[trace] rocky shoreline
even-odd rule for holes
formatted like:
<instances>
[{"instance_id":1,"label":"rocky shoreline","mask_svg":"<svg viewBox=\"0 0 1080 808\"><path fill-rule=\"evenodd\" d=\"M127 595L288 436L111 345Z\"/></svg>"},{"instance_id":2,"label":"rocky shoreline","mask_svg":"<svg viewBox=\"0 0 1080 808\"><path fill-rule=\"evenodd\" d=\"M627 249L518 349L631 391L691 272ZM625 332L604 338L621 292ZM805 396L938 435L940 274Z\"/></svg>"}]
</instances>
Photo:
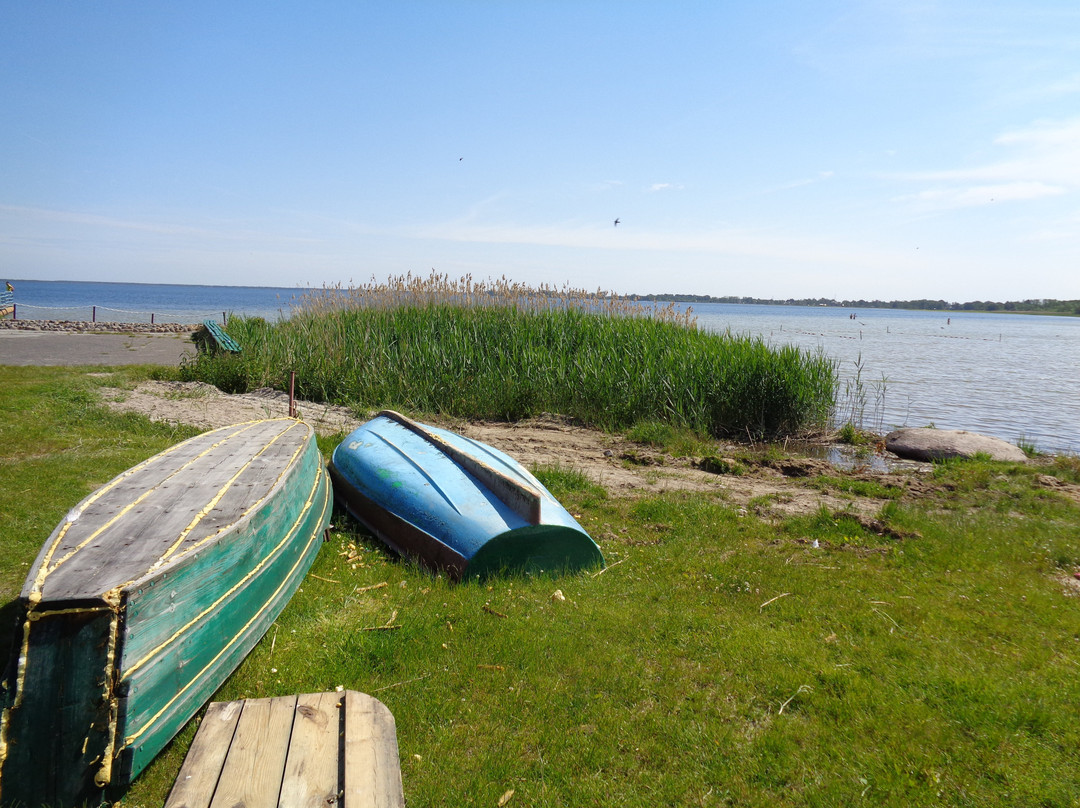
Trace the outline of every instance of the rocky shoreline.
<instances>
[{"instance_id":1,"label":"rocky shoreline","mask_svg":"<svg viewBox=\"0 0 1080 808\"><path fill-rule=\"evenodd\" d=\"M197 324L169 323L136 323L47 320L18 320L2 319L0 323L0 329L13 330L42 331L76 333L103 333L114 334L191 333L201 327Z\"/></svg>"}]
</instances>

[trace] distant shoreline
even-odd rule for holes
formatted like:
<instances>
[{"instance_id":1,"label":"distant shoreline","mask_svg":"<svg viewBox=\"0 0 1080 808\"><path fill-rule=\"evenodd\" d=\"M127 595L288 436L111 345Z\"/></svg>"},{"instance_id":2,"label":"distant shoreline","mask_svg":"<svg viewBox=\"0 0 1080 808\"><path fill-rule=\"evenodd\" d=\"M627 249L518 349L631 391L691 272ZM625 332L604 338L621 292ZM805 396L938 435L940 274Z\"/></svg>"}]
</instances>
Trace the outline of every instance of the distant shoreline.
<instances>
[{"instance_id":1,"label":"distant shoreline","mask_svg":"<svg viewBox=\"0 0 1080 808\"><path fill-rule=\"evenodd\" d=\"M617 293L612 291L606 294L617 299L629 301L689 304L734 304L826 308L937 311L961 313L967 311L998 313L1080 316L1080 299L1032 298L1008 301L991 301L979 300L960 302L925 298L904 300L809 298L761 298L731 295L720 296L683 293ZM195 290L210 294L210 298L191 304L193 308L212 312L223 303L238 314L252 303L246 299L255 293L274 293L274 299L255 304L260 308L278 310L289 302L314 292L329 291L324 287L289 287L229 285L21 279L13 278L9 281L15 286L17 302L19 286L30 284L56 288L76 286L84 290L96 287L134 287L143 296L147 291L166 290L174 294L179 290ZM89 302L80 301L76 304L66 300L57 304L61 309L77 305L89 308L93 303L102 308L142 305L163 311L176 307L176 301L147 303L101 299ZM49 309L49 304L41 299L24 305Z\"/></svg>"},{"instance_id":2,"label":"distant shoreline","mask_svg":"<svg viewBox=\"0 0 1080 808\"><path fill-rule=\"evenodd\" d=\"M1045 315L1060 316L1080 316L1080 300L1034 299L1001 302L991 301L971 301L962 303L923 299L899 301L868 300L802 299L765 299L729 296L720 297L704 295L662 293L653 295L635 294L619 295L620 298L631 301L668 303L789 306L793 307L936 311L961 314L967 312Z\"/></svg>"}]
</instances>

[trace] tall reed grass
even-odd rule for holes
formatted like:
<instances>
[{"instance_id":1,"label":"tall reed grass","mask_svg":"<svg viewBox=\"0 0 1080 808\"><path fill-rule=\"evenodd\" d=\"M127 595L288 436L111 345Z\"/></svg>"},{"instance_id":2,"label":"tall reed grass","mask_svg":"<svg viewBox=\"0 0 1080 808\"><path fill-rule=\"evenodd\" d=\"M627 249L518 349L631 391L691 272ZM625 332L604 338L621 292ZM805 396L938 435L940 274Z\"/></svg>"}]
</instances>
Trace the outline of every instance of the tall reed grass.
<instances>
[{"instance_id":1,"label":"tall reed grass","mask_svg":"<svg viewBox=\"0 0 1080 808\"><path fill-rule=\"evenodd\" d=\"M860 352L857 359L853 362L855 373L846 377L844 384L843 395L838 397L831 418L831 425L840 431L842 442L859 442L852 437L865 438L866 434L881 433L884 420L886 394L888 387L888 380L883 373L880 380L872 384L874 399L871 405L869 401L868 388L862 377L864 366Z\"/></svg>"},{"instance_id":2,"label":"tall reed grass","mask_svg":"<svg viewBox=\"0 0 1080 808\"><path fill-rule=\"evenodd\" d=\"M603 293L545 287L535 289L504 280L480 283L433 274L428 278L399 277L388 283L346 288L326 288L311 292L288 320L272 324L256 318L234 318L227 330L244 348L240 356L199 355L183 372L231 391L284 384L291 370L297 373L297 396L364 409L387 407L464 417L516 420L546 412L559 413L602 428L619 429L643 420L661 420L718 436L768 437L825 427L838 383L833 360L792 347L772 347L753 337L700 332L690 312L629 302Z\"/></svg>"}]
</instances>

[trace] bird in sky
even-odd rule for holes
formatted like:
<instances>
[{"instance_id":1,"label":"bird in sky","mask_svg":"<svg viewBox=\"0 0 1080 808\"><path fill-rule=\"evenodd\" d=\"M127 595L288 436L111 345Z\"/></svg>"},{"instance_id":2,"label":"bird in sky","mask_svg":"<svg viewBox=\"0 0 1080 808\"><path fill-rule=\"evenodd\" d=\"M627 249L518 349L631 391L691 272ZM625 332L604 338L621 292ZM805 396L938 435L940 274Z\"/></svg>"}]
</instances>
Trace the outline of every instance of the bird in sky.
<instances>
[{"instance_id":1,"label":"bird in sky","mask_svg":"<svg viewBox=\"0 0 1080 808\"><path fill-rule=\"evenodd\" d=\"M619 219L621 218L616 218L614 221L613 226L618 226L621 220Z\"/></svg>"}]
</instances>

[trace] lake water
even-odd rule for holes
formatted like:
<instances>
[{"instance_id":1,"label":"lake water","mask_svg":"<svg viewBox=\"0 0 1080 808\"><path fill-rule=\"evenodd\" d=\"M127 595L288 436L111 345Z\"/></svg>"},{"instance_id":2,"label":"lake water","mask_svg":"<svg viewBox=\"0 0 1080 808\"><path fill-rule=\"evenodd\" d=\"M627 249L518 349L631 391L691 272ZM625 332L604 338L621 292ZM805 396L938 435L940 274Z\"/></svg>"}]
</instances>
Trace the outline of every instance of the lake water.
<instances>
[{"instance_id":1,"label":"lake water","mask_svg":"<svg viewBox=\"0 0 1080 808\"><path fill-rule=\"evenodd\" d=\"M1023 439L1045 452L1080 454L1080 318L963 312L941 312L716 304L697 304L692 307L700 328L759 336L773 344L791 343L809 350L821 349L836 360L844 382L859 377L866 399L862 425L879 432L899 426L934 426L944 429L962 429L996 436L1013 443ZM223 312L276 319L287 314L306 290L288 288L56 282L13 280L20 319L91 320L94 305L98 321L147 322L199 322L208 318L220 319Z\"/></svg>"},{"instance_id":2,"label":"lake water","mask_svg":"<svg viewBox=\"0 0 1080 808\"><path fill-rule=\"evenodd\" d=\"M115 322L157 322L180 323L199 323L206 319L221 319L223 313L263 317L272 321L286 315L305 290L296 288L183 285L171 284L129 284L119 283L10 280L15 289L16 316L21 319Z\"/></svg>"},{"instance_id":3,"label":"lake water","mask_svg":"<svg viewBox=\"0 0 1080 808\"><path fill-rule=\"evenodd\" d=\"M963 429L998 437L1015 444L1020 439L1033 443L1041 452L1080 453L1080 318L969 312L945 312L711 304L693 306L699 328L760 336L773 344L790 343L809 350L821 349L838 361L842 380L860 378L866 397L863 426L884 432L899 426L935 426L942 429Z\"/></svg>"}]
</instances>

